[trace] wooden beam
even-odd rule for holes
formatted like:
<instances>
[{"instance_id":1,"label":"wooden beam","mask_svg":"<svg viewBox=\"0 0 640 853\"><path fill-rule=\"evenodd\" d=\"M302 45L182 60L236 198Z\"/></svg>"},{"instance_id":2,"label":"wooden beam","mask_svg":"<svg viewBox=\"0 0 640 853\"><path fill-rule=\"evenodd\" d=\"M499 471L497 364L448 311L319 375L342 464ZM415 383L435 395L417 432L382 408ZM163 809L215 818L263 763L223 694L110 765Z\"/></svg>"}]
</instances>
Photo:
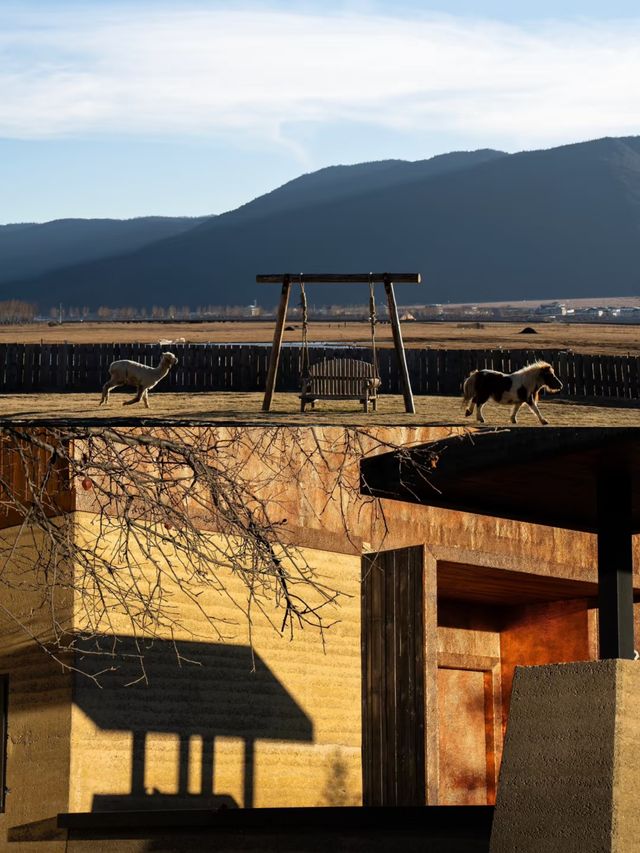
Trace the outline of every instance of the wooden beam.
<instances>
[{"instance_id":1,"label":"wooden beam","mask_svg":"<svg viewBox=\"0 0 640 853\"><path fill-rule=\"evenodd\" d=\"M438 652L438 618L437 607L438 577L438 561L429 548L422 545L423 583L421 603L423 617L423 664L422 669L424 704L425 783L425 805L434 806L438 804L439 772L439 743L438 682L437 662Z\"/></svg>"},{"instance_id":2,"label":"wooden beam","mask_svg":"<svg viewBox=\"0 0 640 853\"><path fill-rule=\"evenodd\" d=\"M628 469L611 467L599 472L597 483L598 541L599 619L599 653L601 659L619 658L634 659L632 519L632 489L631 476Z\"/></svg>"},{"instance_id":3,"label":"wooden beam","mask_svg":"<svg viewBox=\"0 0 640 853\"><path fill-rule=\"evenodd\" d=\"M405 407L406 413L415 414L415 408L408 370L406 359L406 355L403 342L393 285L393 281L388 275L384 280L385 291L387 296L389 313L395 348L402 379Z\"/></svg>"},{"instance_id":4,"label":"wooden beam","mask_svg":"<svg viewBox=\"0 0 640 853\"><path fill-rule=\"evenodd\" d=\"M256 283L280 283L287 279L294 282L311 283L335 283L339 284L360 283L382 283L388 281L404 284L421 284L421 273L312 273L279 273L277 274L261 274L256 276Z\"/></svg>"},{"instance_id":5,"label":"wooden beam","mask_svg":"<svg viewBox=\"0 0 640 853\"><path fill-rule=\"evenodd\" d=\"M282 284L281 296L278 309L273 341L270 357L266 383L265 394L262 407L262 412L269 412L276 382L277 371L284 332L285 321L291 287L289 276L285 276L280 280Z\"/></svg>"}]
</instances>

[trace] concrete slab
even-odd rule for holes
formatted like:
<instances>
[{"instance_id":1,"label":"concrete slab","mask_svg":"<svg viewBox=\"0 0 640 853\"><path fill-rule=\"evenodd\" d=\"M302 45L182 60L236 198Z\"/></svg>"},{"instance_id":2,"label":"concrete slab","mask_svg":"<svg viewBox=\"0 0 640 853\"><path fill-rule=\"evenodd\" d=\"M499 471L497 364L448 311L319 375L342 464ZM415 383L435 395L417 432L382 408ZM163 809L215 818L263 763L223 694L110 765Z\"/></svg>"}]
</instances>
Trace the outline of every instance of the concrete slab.
<instances>
[{"instance_id":1,"label":"concrete slab","mask_svg":"<svg viewBox=\"0 0 640 853\"><path fill-rule=\"evenodd\" d=\"M603 853L630 853L637 850L640 842L640 813L636 804L640 780L640 662L618 659L518 668L515 675L491 840L491 853Z\"/></svg>"}]
</instances>

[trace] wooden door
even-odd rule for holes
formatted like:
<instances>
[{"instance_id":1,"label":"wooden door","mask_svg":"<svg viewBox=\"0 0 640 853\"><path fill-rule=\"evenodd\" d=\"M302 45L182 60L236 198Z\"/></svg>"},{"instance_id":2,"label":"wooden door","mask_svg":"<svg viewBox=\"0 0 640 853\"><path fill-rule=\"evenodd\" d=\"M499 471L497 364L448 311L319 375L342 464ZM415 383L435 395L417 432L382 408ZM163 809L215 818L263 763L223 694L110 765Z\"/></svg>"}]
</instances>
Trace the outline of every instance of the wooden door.
<instances>
[{"instance_id":1,"label":"wooden door","mask_svg":"<svg viewBox=\"0 0 640 853\"><path fill-rule=\"evenodd\" d=\"M455 660L457 655L440 655L437 677L438 707L438 802L443 805L486 805L495 803L497 755L500 738L500 707L498 662L491 658L471 660Z\"/></svg>"}]
</instances>

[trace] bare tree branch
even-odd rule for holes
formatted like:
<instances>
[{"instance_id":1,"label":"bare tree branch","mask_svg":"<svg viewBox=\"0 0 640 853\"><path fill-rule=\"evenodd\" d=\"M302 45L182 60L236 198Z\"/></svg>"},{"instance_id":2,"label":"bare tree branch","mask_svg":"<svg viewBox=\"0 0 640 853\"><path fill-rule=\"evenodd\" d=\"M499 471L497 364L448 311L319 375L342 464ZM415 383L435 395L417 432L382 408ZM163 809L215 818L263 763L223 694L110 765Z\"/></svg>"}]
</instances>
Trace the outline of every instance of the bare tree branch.
<instances>
[{"instance_id":1,"label":"bare tree branch","mask_svg":"<svg viewBox=\"0 0 640 853\"><path fill-rule=\"evenodd\" d=\"M0 427L0 588L26 595L41 618L39 631L13 607L3 604L3 615L68 667L77 666L69 652L81 645L85 654L111 653L105 638L124 633L139 639L193 634L183 615L186 602L199 613L198 630L221 642L231 637L238 624L248 626L249 637L257 614L291 638L301 629L315 630L324 641L344 594L310 565L304 551L292 544L286 512L294 491L297 500L296 519L305 518L318 530L330 512L356 551L361 549L365 512L384 540L387 526L380 502L359 495L359 460L366 454L400 449L374 429L337 428L164 426L151 428L112 426L24 428L17 425ZM235 619L212 609L210 592L217 594L238 613Z\"/></svg>"}]
</instances>

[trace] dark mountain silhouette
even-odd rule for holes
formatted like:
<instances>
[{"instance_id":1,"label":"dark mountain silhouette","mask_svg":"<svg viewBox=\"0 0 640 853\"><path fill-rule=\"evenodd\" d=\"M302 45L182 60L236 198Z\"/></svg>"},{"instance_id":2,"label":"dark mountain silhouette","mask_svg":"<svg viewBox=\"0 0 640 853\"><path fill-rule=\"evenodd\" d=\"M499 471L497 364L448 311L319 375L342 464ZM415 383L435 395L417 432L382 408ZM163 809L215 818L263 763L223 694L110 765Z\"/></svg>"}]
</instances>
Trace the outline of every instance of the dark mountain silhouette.
<instances>
[{"instance_id":1,"label":"dark mountain silhouette","mask_svg":"<svg viewBox=\"0 0 640 853\"><path fill-rule=\"evenodd\" d=\"M207 217L144 217L127 220L101 219L62 219L40 224L36 223L17 223L0 226L0 282L37 276L57 268L94 260L134 250L158 240L181 233L202 223Z\"/></svg>"},{"instance_id":2,"label":"dark mountain silhouette","mask_svg":"<svg viewBox=\"0 0 640 853\"><path fill-rule=\"evenodd\" d=\"M274 305L278 288L255 284L255 273L310 271L330 272L379 270L420 271L425 285L397 289L402 302L482 301L640 294L640 137L612 138L511 155L488 151L454 154L417 163L395 161L327 169L302 177L238 209L133 252L52 272L22 284L22 296L47 304L59 300L72 304L146 305L176 302L241 304L257 298L262 305ZM365 296L353 288L330 287L308 294L315 304L363 302ZM0 287L1 299L16 294L17 284Z\"/></svg>"},{"instance_id":3,"label":"dark mountain silhouette","mask_svg":"<svg viewBox=\"0 0 640 853\"><path fill-rule=\"evenodd\" d=\"M344 198L387 188L399 187L412 181L444 174L506 156L504 152L485 149L471 152L454 152L433 157L427 160L412 162L397 160L389 160L350 165L331 166L300 177L224 215L228 222L242 221L305 206L310 202L314 203L335 202Z\"/></svg>"}]
</instances>

